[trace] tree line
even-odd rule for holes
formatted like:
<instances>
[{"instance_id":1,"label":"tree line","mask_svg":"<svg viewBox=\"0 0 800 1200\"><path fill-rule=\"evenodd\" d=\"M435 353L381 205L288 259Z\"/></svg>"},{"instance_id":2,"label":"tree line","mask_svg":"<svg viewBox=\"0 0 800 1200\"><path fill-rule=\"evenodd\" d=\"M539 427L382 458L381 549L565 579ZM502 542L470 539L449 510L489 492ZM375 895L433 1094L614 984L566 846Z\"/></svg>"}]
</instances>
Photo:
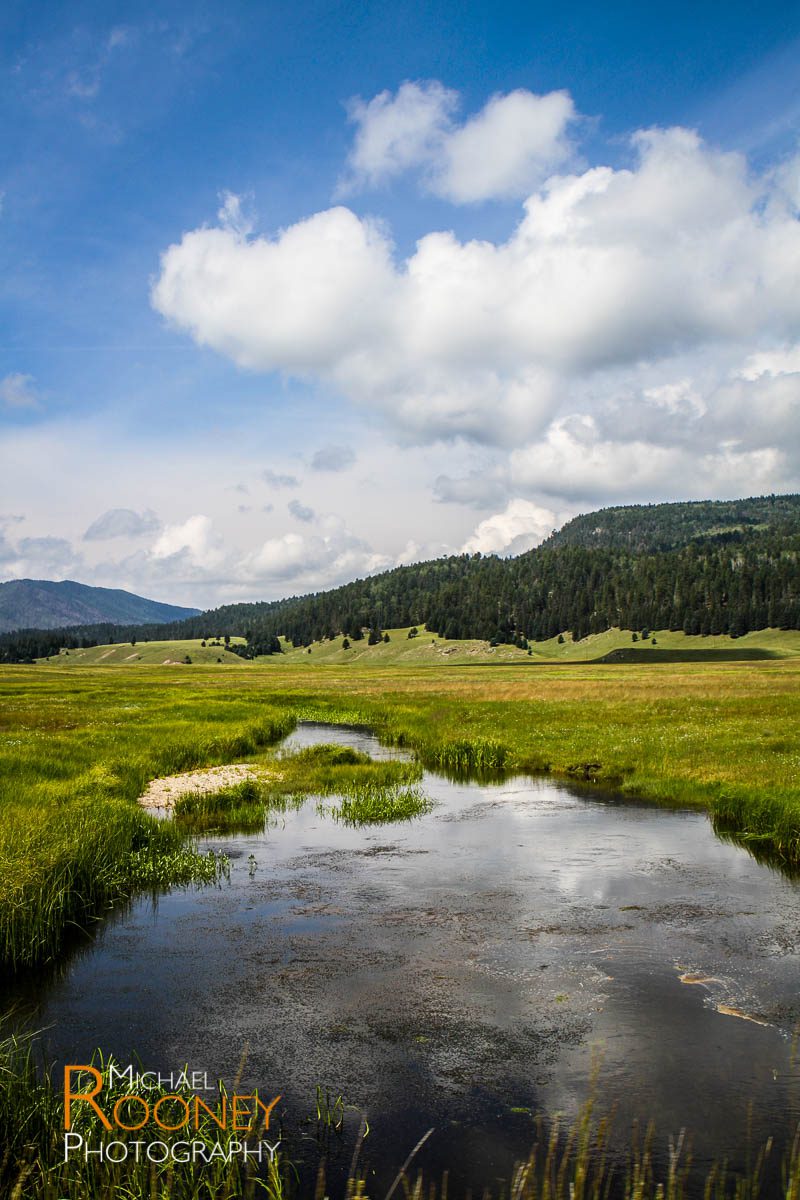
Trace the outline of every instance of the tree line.
<instances>
[{"instance_id":1,"label":"tree line","mask_svg":"<svg viewBox=\"0 0 800 1200\"><path fill-rule=\"evenodd\" d=\"M512 559L479 555L459 555L398 568L321 593L271 602L228 605L179 622L145 626L94 625L47 631L27 630L0 636L0 662L28 661L73 648L127 641L244 636L247 644L228 648L248 658L280 652L280 635L299 647L327 638L379 640L385 628L416 626L448 638L474 638L523 646L569 632L576 639L613 627L681 630L688 634L740 636L765 627L800 629L800 497L766 497L752 501L704 502L702 514L691 504L640 506L603 510L570 523L540 547Z\"/></svg>"}]
</instances>

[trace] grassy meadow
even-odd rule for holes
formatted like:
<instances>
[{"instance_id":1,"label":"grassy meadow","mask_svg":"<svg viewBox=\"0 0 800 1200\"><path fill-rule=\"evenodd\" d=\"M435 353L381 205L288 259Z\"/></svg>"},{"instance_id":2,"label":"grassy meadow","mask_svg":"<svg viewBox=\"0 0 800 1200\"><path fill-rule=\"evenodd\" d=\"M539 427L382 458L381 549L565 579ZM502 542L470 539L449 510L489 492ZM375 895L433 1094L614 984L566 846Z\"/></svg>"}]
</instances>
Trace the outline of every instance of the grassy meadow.
<instances>
[{"instance_id":1,"label":"grassy meadow","mask_svg":"<svg viewBox=\"0 0 800 1200\"><path fill-rule=\"evenodd\" d=\"M202 662L196 643L153 643L151 660L130 658L131 647L100 647L53 662L0 668L0 952L6 970L27 969L58 958L73 930L88 927L112 906L145 889L214 882L225 870L225 861L198 853L192 838L209 829L258 828L270 812L281 812L312 795L331 818L354 825L423 816L431 805L419 784L423 765L455 775L495 776L502 771L543 772L655 802L705 807L720 830L789 867L800 863L800 636L769 631L735 643L772 656L750 661L725 661L731 642L720 639L721 657L704 638L706 661L673 661L668 653L688 649L681 635L657 635L650 662L597 662L632 641L615 630L583 644L566 641L527 651L390 632L390 642L349 652L331 642L250 663L231 654ZM11 1038L0 1043L0 1129L7 1147L0 1180L15 1195L86 1198L120 1194L189 1197L263 1194L262 1181L273 1200L292 1194L290 1160L281 1158L263 1181L233 1165L219 1170L63 1167L56 1136L61 1120L57 1084L38 1071L27 1044ZM519 1164L512 1185L515 1195L528 1198L606 1195L605 1120L585 1118L571 1130L545 1132L529 1161ZM179 798L173 820L155 820L135 802L149 780L198 767L245 760L260 768L258 775L212 795ZM415 762L377 762L346 747L317 746L289 754L274 745L302 719L371 725L384 741L414 750ZM688 1195L688 1165L660 1178L646 1146L633 1140L625 1197ZM712 1170L706 1194L720 1197L757 1195L759 1164L745 1181ZM800 1196L800 1152L786 1164L786 1196ZM411 1174L403 1181L404 1194L422 1195L422 1182ZM366 1194L356 1171L347 1194Z\"/></svg>"},{"instance_id":2,"label":"grassy meadow","mask_svg":"<svg viewBox=\"0 0 800 1200\"><path fill-rule=\"evenodd\" d=\"M94 665L62 655L57 663L0 668L0 956L12 968L47 961L58 954L64 936L143 887L210 879L225 866L197 854L182 834L193 822L157 822L134 803L150 779L197 767L260 757L301 718L369 724L388 742L412 748L423 765L452 773L540 772L604 785L654 802L707 808L718 827L787 865L800 862L800 635L767 631L726 645L771 651L774 657L748 663L718 659L710 640L657 633L648 663L598 663L596 659L632 640L620 631L527 652L479 643L452 643L400 630L379 646L343 651L338 641L250 663L229 653L236 669L200 660L194 643L188 651L192 664L164 665L164 643L151 646L155 660L111 662L103 647L93 649ZM658 660L659 649L681 650L680 641L706 643L707 662ZM320 763L300 767L319 793ZM253 816L253 796L232 797ZM296 773L286 793L305 791ZM563 659L544 659L543 649L561 651ZM203 814L196 812L195 830L204 828ZM216 818L211 810L205 814L205 828Z\"/></svg>"}]
</instances>

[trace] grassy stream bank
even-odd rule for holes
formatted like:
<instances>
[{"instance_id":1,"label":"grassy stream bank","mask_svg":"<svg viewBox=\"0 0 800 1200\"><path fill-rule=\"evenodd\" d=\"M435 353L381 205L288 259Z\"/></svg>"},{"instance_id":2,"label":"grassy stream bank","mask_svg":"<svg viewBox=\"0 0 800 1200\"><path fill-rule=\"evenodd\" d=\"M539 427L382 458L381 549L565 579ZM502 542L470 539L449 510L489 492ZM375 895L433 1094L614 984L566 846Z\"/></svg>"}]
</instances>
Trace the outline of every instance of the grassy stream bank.
<instances>
[{"instance_id":1,"label":"grassy stream bank","mask_svg":"<svg viewBox=\"0 0 800 1200\"><path fill-rule=\"evenodd\" d=\"M172 823L155 822L134 803L149 779L197 767L257 756L303 719L369 724L385 741L413 749L425 766L451 773L541 772L602 785L658 803L705 807L718 827L785 865L800 863L800 663L791 658L770 663L554 666L544 671L517 665L429 668L423 674L401 666L363 672L276 663L241 671L102 668L65 673L43 667L5 667L0 677L0 954L8 967L28 966L55 957L65 934L141 888L212 878L220 865L199 858Z\"/></svg>"}]
</instances>

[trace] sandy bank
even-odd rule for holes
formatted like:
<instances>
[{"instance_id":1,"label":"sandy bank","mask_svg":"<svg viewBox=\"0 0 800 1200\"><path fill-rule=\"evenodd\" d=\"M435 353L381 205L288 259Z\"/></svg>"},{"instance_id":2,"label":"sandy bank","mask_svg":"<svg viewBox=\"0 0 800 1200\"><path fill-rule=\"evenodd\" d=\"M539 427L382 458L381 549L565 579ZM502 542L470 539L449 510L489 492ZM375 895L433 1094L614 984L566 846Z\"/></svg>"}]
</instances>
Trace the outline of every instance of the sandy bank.
<instances>
[{"instance_id":1,"label":"sandy bank","mask_svg":"<svg viewBox=\"0 0 800 1200\"><path fill-rule=\"evenodd\" d=\"M265 771L250 764L239 763L207 768L152 780L137 801L144 807L151 809L171 809L179 797L188 793L210 794L248 779L264 778Z\"/></svg>"}]
</instances>

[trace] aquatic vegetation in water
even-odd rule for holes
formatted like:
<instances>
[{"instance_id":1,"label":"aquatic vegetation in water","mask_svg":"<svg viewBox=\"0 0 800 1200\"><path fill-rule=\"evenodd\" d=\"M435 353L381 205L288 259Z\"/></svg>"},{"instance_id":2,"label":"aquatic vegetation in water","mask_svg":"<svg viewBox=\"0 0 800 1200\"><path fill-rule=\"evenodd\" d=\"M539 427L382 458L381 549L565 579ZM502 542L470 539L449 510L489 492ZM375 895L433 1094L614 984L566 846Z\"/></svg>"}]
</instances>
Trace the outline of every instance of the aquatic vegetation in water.
<instances>
[{"instance_id":1,"label":"aquatic vegetation in water","mask_svg":"<svg viewBox=\"0 0 800 1200\"><path fill-rule=\"evenodd\" d=\"M459 739L443 742L435 746L423 745L420 750L420 756L425 763L448 774L463 777L469 775L493 775L505 771L513 760L508 747L496 740L478 737L471 739Z\"/></svg>"},{"instance_id":2,"label":"aquatic vegetation in water","mask_svg":"<svg viewBox=\"0 0 800 1200\"><path fill-rule=\"evenodd\" d=\"M270 786L283 790L283 794L295 796L305 794L320 797L335 796L336 803L319 805L319 811L335 820L355 826L406 820L422 815L433 808L432 802L415 784L423 775L421 763L391 760L387 761L374 761L366 754L345 746L318 744L279 758L281 781Z\"/></svg>"},{"instance_id":3,"label":"aquatic vegetation in water","mask_svg":"<svg viewBox=\"0 0 800 1200\"><path fill-rule=\"evenodd\" d=\"M800 829L796 805L786 797L764 789L757 797L746 798L724 791L714 799L711 806L712 823L717 834L746 847L758 861L770 863L776 860L788 866L794 874L800 873Z\"/></svg>"},{"instance_id":4,"label":"aquatic vegetation in water","mask_svg":"<svg viewBox=\"0 0 800 1200\"><path fill-rule=\"evenodd\" d=\"M361 786L353 786L333 805L320 804L317 809L322 813L332 816L334 820L356 827L363 825L406 821L430 812L434 806L433 801L419 788L396 784L382 787L368 784Z\"/></svg>"},{"instance_id":5,"label":"aquatic vegetation in water","mask_svg":"<svg viewBox=\"0 0 800 1200\"><path fill-rule=\"evenodd\" d=\"M353 789L366 786L387 787L418 782L422 776L423 768L419 762L393 760L375 761L369 755L346 746L322 743L291 753L282 753L276 761L281 779L271 784L273 792L303 792L316 795L347 794Z\"/></svg>"},{"instance_id":6,"label":"aquatic vegetation in water","mask_svg":"<svg viewBox=\"0 0 800 1200\"><path fill-rule=\"evenodd\" d=\"M263 787L255 780L247 779L212 793L187 793L176 800L174 808L174 818L179 827L188 829L195 833L203 833L218 829L247 831L256 831L263 827L265 807Z\"/></svg>"},{"instance_id":7,"label":"aquatic vegetation in water","mask_svg":"<svg viewBox=\"0 0 800 1200\"><path fill-rule=\"evenodd\" d=\"M345 1102L341 1092L334 1097L328 1088L324 1088L318 1084L316 1088L316 1119L319 1124L341 1131L344 1122Z\"/></svg>"}]
</instances>

